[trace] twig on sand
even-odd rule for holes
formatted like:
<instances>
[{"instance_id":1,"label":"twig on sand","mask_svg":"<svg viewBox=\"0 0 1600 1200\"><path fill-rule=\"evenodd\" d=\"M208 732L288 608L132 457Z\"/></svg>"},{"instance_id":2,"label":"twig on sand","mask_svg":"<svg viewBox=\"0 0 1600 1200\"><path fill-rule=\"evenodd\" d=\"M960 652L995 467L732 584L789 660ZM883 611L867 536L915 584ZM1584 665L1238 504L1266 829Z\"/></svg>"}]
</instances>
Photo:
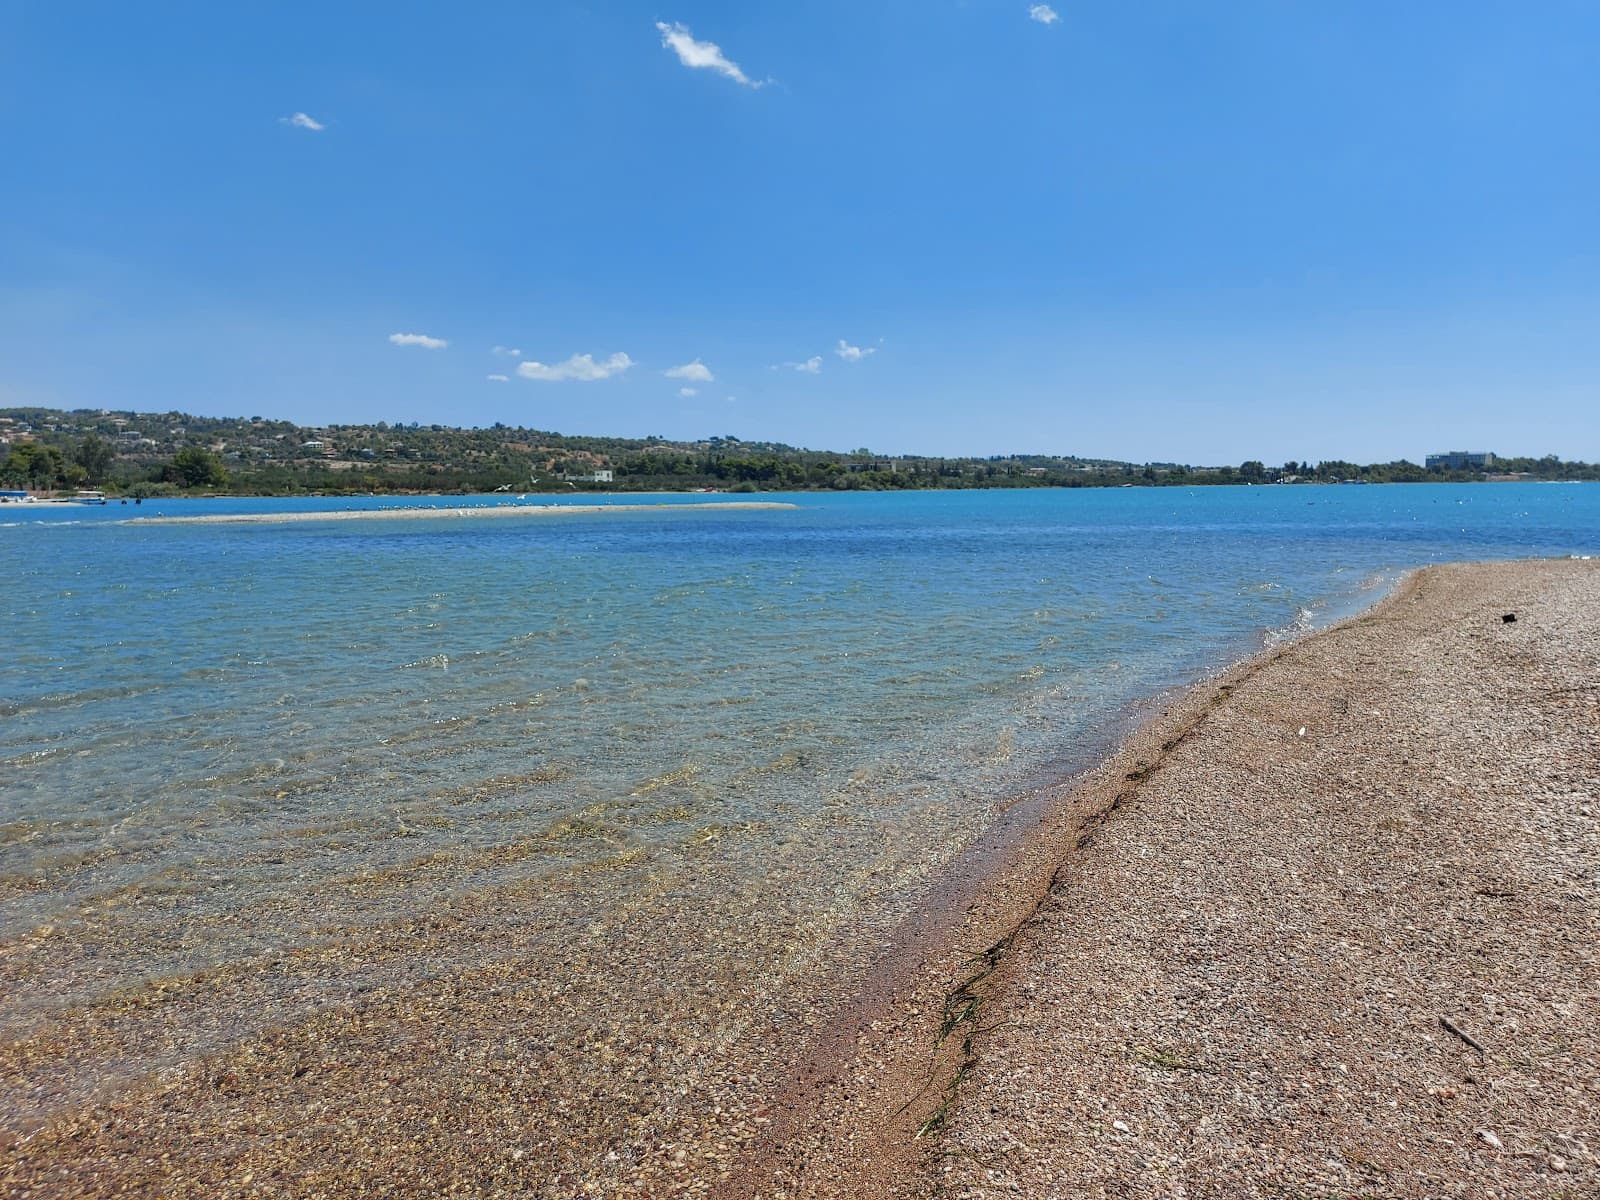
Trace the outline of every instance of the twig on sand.
<instances>
[{"instance_id":1,"label":"twig on sand","mask_svg":"<svg viewBox=\"0 0 1600 1200\"><path fill-rule=\"evenodd\" d=\"M1209 1074L1216 1073L1215 1068L1203 1063L1186 1059L1173 1051L1141 1047L1134 1047L1132 1052L1134 1059L1144 1066L1171 1071L1182 1070Z\"/></svg>"},{"instance_id":2,"label":"twig on sand","mask_svg":"<svg viewBox=\"0 0 1600 1200\"><path fill-rule=\"evenodd\" d=\"M1489 1052L1484 1046L1445 1017L1441 1015L1438 1020L1443 1028L1483 1055L1488 1056Z\"/></svg>"}]
</instances>

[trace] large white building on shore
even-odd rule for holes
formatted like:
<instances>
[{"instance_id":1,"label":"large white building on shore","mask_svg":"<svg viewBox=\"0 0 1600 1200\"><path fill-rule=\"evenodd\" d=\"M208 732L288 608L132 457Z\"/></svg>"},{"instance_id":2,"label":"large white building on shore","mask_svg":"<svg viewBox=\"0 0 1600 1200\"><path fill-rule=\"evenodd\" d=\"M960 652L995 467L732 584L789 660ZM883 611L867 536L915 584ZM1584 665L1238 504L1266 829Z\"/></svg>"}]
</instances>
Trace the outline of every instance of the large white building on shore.
<instances>
[{"instance_id":1,"label":"large white building on shore","mask_svg":"<svg viewBox=\"0 0 1600 1200\"><path fill-rule=\"evenodd\" d=\"M1460 449L1427 456L1425 463L1426 469L1461 470L1471 470L1484 469L1493 465L1495 461L1495 455L1491 452L1471 452Z\"/></svg>"}]
</instances>

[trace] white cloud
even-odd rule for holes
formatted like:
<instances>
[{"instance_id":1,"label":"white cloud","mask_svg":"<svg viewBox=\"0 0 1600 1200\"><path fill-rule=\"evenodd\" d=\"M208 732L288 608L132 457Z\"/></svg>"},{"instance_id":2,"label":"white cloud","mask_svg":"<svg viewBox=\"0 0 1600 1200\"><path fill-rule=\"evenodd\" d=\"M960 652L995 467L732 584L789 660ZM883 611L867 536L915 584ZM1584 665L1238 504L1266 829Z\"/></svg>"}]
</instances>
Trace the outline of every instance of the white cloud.
<instances>
[{"instance_id":1,"label":"white cloud","mask_svg":"<svg viewBox=\"0 0 1600 1200\"><path fill-rule=\"evenodd\" d=\"M1049 4L1038 3L1032 5L1029 10L1029 16L1033 21L1047 25L1055 23L1060 19L1059 15Z\"/></svg>"},{"instance_id":2,"label":"white cloud","mask_svg":"<svg viewBox=\"0 0 1600 1200\"><path fill-rule=\"evenodd\" d=\"M401 347L419 347L431 350L445 349L449 344L447 340L433 337L418 333L393 333L387 338L393 345Z\"/></svg>"},{"instance_id":3,"label":"white cloud","mask_svg":"<svg viewBox=\"0 0 1600 1200\"><path fill-rule=\"evenodd\" d=\"M507 383L511 381L508 376L503 374L490 374L486 376L487 381L499 383Z\"/></svg>"},{"instance_id":4,"label":"white cloud","mask_svg":"<svg viewBox=\"0 0 1600 1200\"><path fill-rule=\"evenodd\" d=\"M681 23L656 22L656 27L661 34L663 47L671 49L683 65L692 69L711 69L747 87L758 88L764 86L766 81L751 80L738 65L727 58L716 44L694 39L689 29Z\"/></svg>"},{"instance_id":5,"label":"white cloud","mask_svg":"<svg viewBox=\"0 0 1600 1200\"><path fill-rule=\"evenodd\" d=\"M820 374L824 360L819 356L814 356L804 361L798 362L791 361L772 366L771 370L787 369L810 374Z\"/></svg>"},{"instance_id":6,"label":"white cloud","mask_svg":"<svg viewBox=\"0 0 1600 1200\"><path fill-rule=\"evenodd\" d=\"M686 398L696 396L699 390L693 387L686 386L679 389L679 396Z\"/></svg>"},{"instance_id":7,"label":"white cloud","mask_svg":"<svg viewBox=\"0 0 1600 1200\"><path fill-rule=\"evenodd\" d=\"M598 364L590 354L574 355L560 364L547 365L532 360L519 363L517 373L520 377L535 380L549 382L602 380L627 370L635 364L627 354L618 352Z\"/></svg>"},{"instance_id":8,"label":"white cloud","mask_svg":"<svg viewBox=\"0 0 1600 1200\"><path fill-rule=\"evenodd\" d=\"M490 352L496 356L505 357L520 357L522 353L521 349L514 348L510 348L499 345L495 345Z\"/></svg>"},{"instance_id":9,"label":"white cloud","mask_svg":"<svg viewBox=\"0 0 1600 1200\"><path fill-rule=\"evenodd\" d=\"M866 347L852 346L844 339L840 339L835 353L842 359L849 362L858 362L876 352L877 347Z\"/></svg>"},{"instance_id":10,"label":"white cloud","mask_svg":"<svg viewBox=\"0 0 1600 1200\"><path fill-rule=\"evenodd\" d=\"M326 126L323 122L319 122L304 112L298 111L287 117L278 118L280 123L293 127L315 132L325 131Z\"/></svg>"},{"instance_id":11,"label":"white cloud","mask_svg":"<svg viewBox=\"0 0 1600 1200\"><path fill-rule=\"evenodd\" d=\"M700 383L714 381L714 374L697 358L693 362L668 369L662 373L669 378L678 378Z\"/></svg>"}]
</instances>

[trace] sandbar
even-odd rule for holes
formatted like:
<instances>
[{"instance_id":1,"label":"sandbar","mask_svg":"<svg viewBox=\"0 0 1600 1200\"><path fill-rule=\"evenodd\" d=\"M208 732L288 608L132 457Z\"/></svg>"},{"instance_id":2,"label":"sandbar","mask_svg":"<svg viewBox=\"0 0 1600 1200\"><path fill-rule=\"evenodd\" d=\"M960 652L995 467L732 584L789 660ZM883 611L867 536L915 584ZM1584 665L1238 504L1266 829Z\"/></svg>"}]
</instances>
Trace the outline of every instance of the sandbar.
<instances>
[{"instance_id":1,"label":"sandbar","mask_svg":"<svg viewBox=\"0 0 1600 1200\"><path fill-rule=\"evenodd\" d=\"M716 501L667 504L506 505L441 508L417 507L298 512L212 514L132 518L122 523L133 525L270 524L354 520L406 520L448 518L506 518L563 515L587 515L649 512L653 513L752 510L795 510L799 506L788 502L742 501Z\"/></svg>"}]
</instances>

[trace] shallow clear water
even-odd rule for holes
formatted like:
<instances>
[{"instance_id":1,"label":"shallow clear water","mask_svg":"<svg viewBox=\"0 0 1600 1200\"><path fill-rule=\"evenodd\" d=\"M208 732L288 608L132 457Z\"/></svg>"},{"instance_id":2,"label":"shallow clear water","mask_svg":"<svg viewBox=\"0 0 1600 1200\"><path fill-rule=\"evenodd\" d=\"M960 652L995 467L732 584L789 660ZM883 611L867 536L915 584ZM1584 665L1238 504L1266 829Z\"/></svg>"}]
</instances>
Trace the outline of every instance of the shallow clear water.
<instances>
[{"instance_id":1,"label":"shallow clear water","mask_svg":"<svg viewBox=\"0 0 1600 1200\"><path fill-rule=\"evenodd\" d=\"M564 947L626 918L633 942L598 955L643 1006L673 1007L673 956L693 956L696 974L755 987L823 946L869 942L935 869L973 841L1006 797L1079 768L1131 705L1250 652L1268 639L1356 610L1405 568L1441 560L1600 552L1600 485L1430 485L793 495L797 510L585 515L523 521L416 520L265 525L126 525L128 516L393 505L384 501L171 501L93 509L0 508L4 653L0 660L0 946L35 946L40 928L60 933L55 951L11 955L0 997L0 1035L12 1035L141 983L321 947L354 945L423 914L495 897L496 919ZM349 992L351 980L433 979L484 959L478 943L419 942L418 953L353 955L338 971L294 977L260 1011L280 1021ZM256 1018L247 1010L166 1047L175 1059L249 1033ZM649 927L673 911L703 914L698 940Z\"/></svg>"}]
</instances>

